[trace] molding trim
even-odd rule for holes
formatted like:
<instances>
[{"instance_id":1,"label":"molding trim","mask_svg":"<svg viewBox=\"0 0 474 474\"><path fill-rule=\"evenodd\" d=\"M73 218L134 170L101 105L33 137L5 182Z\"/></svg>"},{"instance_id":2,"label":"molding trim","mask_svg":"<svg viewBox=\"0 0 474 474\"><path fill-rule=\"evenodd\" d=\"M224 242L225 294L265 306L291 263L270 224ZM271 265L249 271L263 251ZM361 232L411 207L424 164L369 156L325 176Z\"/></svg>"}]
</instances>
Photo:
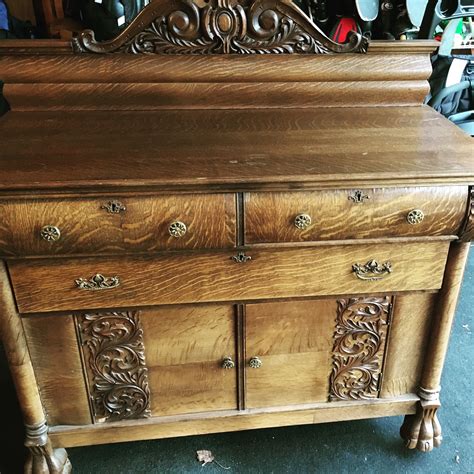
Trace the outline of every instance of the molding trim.
<instances>
[{"instance_id":1,"label":"molding trim","mask_svg":"<svg viewBox=\"0 0 474 474\"><path fill-rule=\"evenodd\" d=\"M73 51L77 53L113 53L117 52L136 54L272 54L297 53L324 54L333 53L367 53L368 43L366 38L356 33L352 34L348 43L339 44L332 41L290 0L153 0L137 16L117 37L109 41L97 42L93 30L85 30L72 40Z\"/></svg>"},{"instance_id":2,"label":"molding trim","mask_svg":"<svg viewBox=\"0 0 474 474\"><path fill-rule=\"evenodd\" d=\"M333 358L333 368L330 376L329 401L370 399L377 398L379 394L381 375L385 345L392 308L391 297L374 298L370 297L343 299L337 301L336 329L334 335Z\"/></svg>"},{"instance_id":3,"label":"molding trim","mask_svg":"<svg viewBox=\"0 0 474 474\"><path fill-rule=\"evenodd\" d=\"M150 393L148 383L148 371L145 360L145 349L143 341L143 331L137 310L128 312L112 312L92 314L85 314L79 317L79 329L89 378L91 403L95 422L105 422L129 419L137 419L151 416L150 407Z\"/></svg>"}]
</instances>

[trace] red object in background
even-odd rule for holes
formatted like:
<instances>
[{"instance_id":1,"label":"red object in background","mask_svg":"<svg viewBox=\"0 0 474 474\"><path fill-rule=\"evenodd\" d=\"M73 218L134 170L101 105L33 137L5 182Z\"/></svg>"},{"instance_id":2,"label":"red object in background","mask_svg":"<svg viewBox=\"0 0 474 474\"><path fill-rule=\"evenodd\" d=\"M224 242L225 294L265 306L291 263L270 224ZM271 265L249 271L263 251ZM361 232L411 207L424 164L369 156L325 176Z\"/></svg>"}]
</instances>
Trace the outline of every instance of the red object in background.
<instances>
[{"instance_id":1,"label":"red object in background","mask_svg":"<svg viewBox=\"0 0 474 474\"><path fill-rule=\"evenodd\" d=\"M342 17L336 24L332 30L331 35L332 40L338 43L344 43L348 41L348 34L351 32L357 32L358 29L357 24L354 18L346 17Z\"/></svg>"}]
</instances>

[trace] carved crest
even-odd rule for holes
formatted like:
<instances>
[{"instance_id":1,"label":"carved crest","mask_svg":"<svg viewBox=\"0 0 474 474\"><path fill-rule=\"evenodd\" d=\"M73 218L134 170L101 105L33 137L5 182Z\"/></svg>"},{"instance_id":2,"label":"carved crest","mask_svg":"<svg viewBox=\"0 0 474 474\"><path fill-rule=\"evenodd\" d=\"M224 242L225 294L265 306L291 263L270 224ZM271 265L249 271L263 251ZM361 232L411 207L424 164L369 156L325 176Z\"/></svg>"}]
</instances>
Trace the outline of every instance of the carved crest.
<instances>
[{"instance_id":1,"label":"carved crest","mask_svg":"<svg viewBox=\"0 0 474 474\"><path fill-rule=\"evenodd\" d=\"M339 44L332 41L290 0L152 0L119 36L109 41L96 42L93 30L85 30L78 37L73 39L73 48L75 52L105 53L160 54L231 54L304 53L321 54L334 53L367 52L368 40L354 32L347 44Z\"/></svg>"},{"instance_id":2,"label":"carved crest","mask_svg":"<svg viewBox=\"0 0 474 474\"><path fill-rule=\"evenodd\" d=\"M378 298L365 297L361 298L342 299L337 301L338 305L334 338L333 357L333 367L330 379L330 401L341 400L356 400L377 398L379 391L379 385L388 327L392 306L390 297Z\"/></svg>"}]
</instances>

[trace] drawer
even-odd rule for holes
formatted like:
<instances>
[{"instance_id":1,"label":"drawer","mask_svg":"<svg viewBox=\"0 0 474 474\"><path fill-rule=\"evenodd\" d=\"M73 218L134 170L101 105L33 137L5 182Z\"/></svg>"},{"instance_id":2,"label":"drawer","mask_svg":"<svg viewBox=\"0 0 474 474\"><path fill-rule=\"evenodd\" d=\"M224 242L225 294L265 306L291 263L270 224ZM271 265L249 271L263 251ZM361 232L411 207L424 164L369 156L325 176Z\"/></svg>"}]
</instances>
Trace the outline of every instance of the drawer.
<instances>
[{"instance_id":1,"label":"drawer","mask_svg":"<svg viewBox=\"0 0 474 474\"><path fill-rule=\"evenodd\" d=\"M426 243L330 246L296 249L248 249L245 255L252 258L238 257L235 252L167 253L156 256L126 256L118 258L47 259L13 260L8 263L20 313L48 311L220 301L240 301L278 298L440 289L450 243L437 241Z\"/></svg>"},{"instance_id":2,"label":"drawer","mask_svg":"<svg viewBox=\"0 0 474 474\"><path fill-rule=\"evenodd\" d=\"M236 213L235 196L231 194L210 194L206 195L180 195L152 197L61 199L16 200L0 201L0 255L13 256L76 254L103 254L121 252L148 252L167 249L223 248L234 247L236 239Z\"/></svg>"},{"instance_id":3,"label":"drawer","mask_svg":"<svg viewBox=\"0 0 474 474\"><path fill-rule=\"evenodd\" d=\"M468 191L467 186L446 186L433 188L424 187L402 188L388 188L357 190L336 190L309 192L259 193L249 193L245 195L245 243L288 242L408 236L432 236L457 234L465 216Z\"/></svg>"}]
</instances>

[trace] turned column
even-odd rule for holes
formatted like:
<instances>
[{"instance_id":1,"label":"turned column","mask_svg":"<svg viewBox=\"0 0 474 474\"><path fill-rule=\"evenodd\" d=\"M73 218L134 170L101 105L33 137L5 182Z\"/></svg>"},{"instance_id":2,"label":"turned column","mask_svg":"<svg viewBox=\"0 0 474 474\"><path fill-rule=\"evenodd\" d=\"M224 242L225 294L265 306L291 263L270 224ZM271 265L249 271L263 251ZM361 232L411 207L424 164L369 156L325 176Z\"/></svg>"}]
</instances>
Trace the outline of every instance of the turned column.
<instances>
[{"instance_id":1,"label":"turned column","mask_svg":"<svg viewBox=\"0 0 474 474\"><path fill-rule=\"evenodd\" d=\"M441 427L437 417L437 411L440 406L439 396L440 388L440 382L448 345L450 334L469 250L470 242L452 243L450 250L443 285L438 298L430 339L422 374L421 382L418 393L420 399L415 415L406 416L401 429L401 436L406 440L406 446L410 449L418 449L425 452L439 446L442 440Z\"/></svg>"},{"instance_id":2,"label":"turned column","mask_svg":"<svg viewBox=\"0 0 474 474\"><path fill-rule=\"evenodd\" d=\"M5 349L8 362L17 393L25 425L26 435L25 446L30 450L25 467L25 473L40 474L64 474L71 471L71 465L64 449L53 449L48 434L48 429L40 397L19 314L17 312L5 263L0 260L0 336Z\"/></svg>"}]
</instances>

